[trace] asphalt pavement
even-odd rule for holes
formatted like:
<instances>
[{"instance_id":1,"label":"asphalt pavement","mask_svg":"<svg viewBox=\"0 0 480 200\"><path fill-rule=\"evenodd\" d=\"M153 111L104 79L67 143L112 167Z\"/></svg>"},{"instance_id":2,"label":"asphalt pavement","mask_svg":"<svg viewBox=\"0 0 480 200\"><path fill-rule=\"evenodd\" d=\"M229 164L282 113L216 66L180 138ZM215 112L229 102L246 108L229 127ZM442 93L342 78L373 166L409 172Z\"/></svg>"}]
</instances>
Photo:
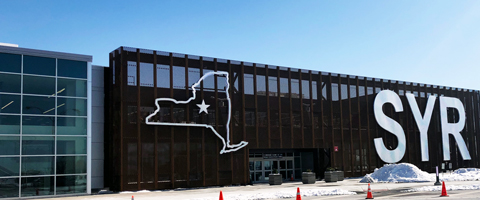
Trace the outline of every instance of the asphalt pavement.
<instances>
[{"instance_id":1,"label":"asphalt pavement","mask_svg":"<svg viewBox=\"0 0 480 200\"><path fill-rule=\"evenodd\" d=\"M353 179L346 179L343 181L331 183L326 183L323 181L318 181L314 184L302 184L302 182L287 182L280 185L271 186L266 183L243 186L213 187L190 189L161 190L159 191L146 191L127 193L123 193L61 197L56 197L51 199L60 200L130 200L134 196L135 200L152 200L156 199L167 200L215 199L219 199L219 192L223 190L224 200L229 200L228 196L240 194L249 195L256 195L266 193L286 192L291 191L295 196L297 187L301 190L326 189L341 189L358 193L354 195L315 196L306 197L302 196L302 200L325 199L366 199L368 184L364 183L359 183L360 178ZM405 190L423 187L424 186L433 186L434 182L424 182L422 183L375 183L371 184L374 199L444 199L447 197L440 197L441 191L431 192L405 192ZM473 199L480 198L480 190L457 190L455 191L448 191L449 196L448 199ZM446 185L467 185L480 184L480 181L458 181L454 182L446 182ZM293 200L296 198L288 198Z\"/></svg>"}]
</instances>

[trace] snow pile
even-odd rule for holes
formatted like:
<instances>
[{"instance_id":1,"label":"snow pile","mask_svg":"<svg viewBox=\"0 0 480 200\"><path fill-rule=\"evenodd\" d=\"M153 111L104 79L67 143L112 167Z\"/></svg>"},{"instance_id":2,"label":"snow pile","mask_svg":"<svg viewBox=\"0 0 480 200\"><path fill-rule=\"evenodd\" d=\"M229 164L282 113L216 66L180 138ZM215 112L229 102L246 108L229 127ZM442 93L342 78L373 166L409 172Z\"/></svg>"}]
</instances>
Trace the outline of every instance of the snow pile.
<instances>
[{"instance_id":1,"label":"snow pile","mask_svg":"<svg viewBox=\"0 0 480 200\"><path fill-rule=\"evenodd\" d=\"M234 200L261 200L272 199L291 198L295 198L296 196L296 192L291 192L277 191L279 192L272 193L268 193L246 194L224 195L225 199ZM305 190L301 191L301 195L304 197L315 196L321 196L342 195L356 195L356 193L345 190L339 189L326 189L318 190L320 189L316 189L314 190ZM194 199L190 199L193 200L214 200L211 198L196 198Z\"/></svg>"},{"instance_id":2,"label":"snow pile","mask_svg":"<svg viewBox=\"0 0 480 200\"><path fill-rule=\"evenodd\" d=\"M148 190L141 190L139 191L126 191L120 192L120 194L124 194L135 193L141 193L152 192Z\"/></svg>"},{"instance_id":3,"label":"snow pile","mask_svg":"<svg viewBox=\"0 0 480 200\"><path fill-rule=\"evenodd\" d=\"M473 185L467 185L455 186L457 185L446 186L446 189L450 191L455 190L476 190L480 189L480 184L475 184ZM403 191L404 192L416 192L433 191L440 191L442 190L442 186L425 186L419 188L411 189Z\"/></svg>"},{"instance_id":4,"label":"snow pile","mask_svg":"<svg viewBox=\"0 0 480 200\"><path fill-rule=\"evenodd\" d=\"M480 169L474 168L461 168L456 170L451 174L440 175L440 180L443 181L469 181L480 180Z\"/></svg>"},{"instance_id":5,"label":"snow pile","mask_svg":"<svg viewBox=\"0 0 480 200\"><path fill-rule=\"evenodd\" d=\"M379 169L375 169L373 173L365 175L360 182L363 183L389 182L397 183L408 182L427 182L435 180L435 175L426 172L421 170L413 164L405 163L400 163L398 164L389 164L385 165Z\"/></svg>"}]
</instances>

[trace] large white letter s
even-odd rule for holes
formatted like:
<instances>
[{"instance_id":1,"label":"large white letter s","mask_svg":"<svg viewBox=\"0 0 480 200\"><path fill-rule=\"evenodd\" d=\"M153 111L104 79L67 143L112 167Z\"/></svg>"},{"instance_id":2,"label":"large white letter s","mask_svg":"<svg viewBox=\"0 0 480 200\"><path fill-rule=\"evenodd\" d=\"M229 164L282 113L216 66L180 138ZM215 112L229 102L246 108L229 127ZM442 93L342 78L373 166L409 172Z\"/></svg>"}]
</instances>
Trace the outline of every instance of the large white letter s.
<instances>
[{"instance_id":1,"label":"large white letter s","mask_svg":"<svg viewBox=\"0 0 480 200\"><path fill-rule=\"evenodd\" d=\"M403 112L403 108L402 103L400 98L397 94L392 91L388 90L384 90L378 93L374 101L374 115L377 122L382 128L396 136L398 140L398 145L396 149L392 150L387 149L384 144L382 138L375 138L374 143L377 153L382 160L387 163L395 163L401 160L405 153L406 148L406 144L405 135L403 129L399 123L385 115L383 112L383 105L386 103L390 103L394 106L395 112Z\"/></svg>"}]
</instances>

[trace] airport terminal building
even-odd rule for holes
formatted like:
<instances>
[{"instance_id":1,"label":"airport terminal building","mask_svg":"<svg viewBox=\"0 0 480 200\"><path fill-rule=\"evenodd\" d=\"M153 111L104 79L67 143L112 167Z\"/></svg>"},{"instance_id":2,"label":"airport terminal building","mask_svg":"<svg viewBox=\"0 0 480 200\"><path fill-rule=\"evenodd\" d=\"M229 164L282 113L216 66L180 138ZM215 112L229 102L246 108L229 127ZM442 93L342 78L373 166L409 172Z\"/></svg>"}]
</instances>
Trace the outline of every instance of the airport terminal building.
<instances>
[{"instance_id":1,"label":"airport terminal building","mask_svg":"<svg viewBox=\"0 0 480 200\"><path fill-rule=\"evenodd\" d=\"M302 172L309 170L316 172L317 178L321 179L326 168L331 167L344 171L346 176L362 176L387 163L407 162L432 173L437 165L452 169L464 167L480 167L479 144L480 91L384 79L338 74L207 57L125 47L120 47L109 54L110 62L108 67L94 66L90 56L33 50L15 47L0 47L0 198L9 198L87 193L106 187L114 191L128 191L213 186L254 184L268 181L269 174L277 170L285 180L300 180Z\"/></svg>"}]
</instances>

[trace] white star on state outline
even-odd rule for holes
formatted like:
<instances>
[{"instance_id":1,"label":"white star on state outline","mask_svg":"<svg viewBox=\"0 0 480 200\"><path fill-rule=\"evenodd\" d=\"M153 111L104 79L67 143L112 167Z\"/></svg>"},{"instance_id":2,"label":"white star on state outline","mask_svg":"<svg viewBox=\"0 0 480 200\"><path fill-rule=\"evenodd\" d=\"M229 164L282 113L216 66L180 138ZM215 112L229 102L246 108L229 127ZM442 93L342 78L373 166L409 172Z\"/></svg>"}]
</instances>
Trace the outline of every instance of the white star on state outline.
<instances>
[{"instance_id":1,"label":"white star on state outline","mask_svg":"<svg viewBox=\"0 0 480 200\"><path fill-rule=\"evenodd\" d=\"M204 100L202 100L202 104L196 104L200 109L199 114L203 113L201 112L203 111L208 114L207 108L211 105L205 104Z\"/></svg>"}]
</instances>

